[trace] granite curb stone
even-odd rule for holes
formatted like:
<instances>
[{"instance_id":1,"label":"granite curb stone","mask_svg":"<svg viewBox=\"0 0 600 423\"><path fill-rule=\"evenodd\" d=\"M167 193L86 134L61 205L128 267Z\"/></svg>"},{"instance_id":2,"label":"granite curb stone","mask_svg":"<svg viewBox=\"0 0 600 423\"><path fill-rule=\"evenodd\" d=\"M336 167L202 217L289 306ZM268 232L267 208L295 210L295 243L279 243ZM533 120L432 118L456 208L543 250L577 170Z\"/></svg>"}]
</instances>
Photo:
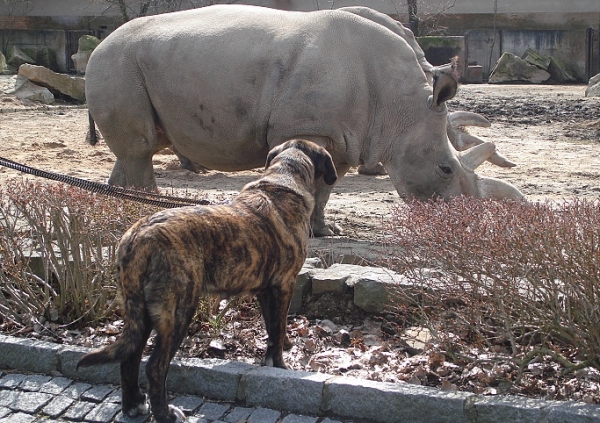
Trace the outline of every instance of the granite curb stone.
<instances>
[{"instance_id":1,"label":"granite curb stone","mask_svg":"<svg viewBox=\"0 0 600 423\"><path fill-rule=\"evenodd\" d=\"M257 408L250 412L247 422L276 422L281 413L266 407L315 415L332 414L347 418L363 418L378 422L455 422L478 423L508 421L523 423L600 423L600 406L567 401L563 402L529 399L513 396L486 397L464 392L444 392L437 389L406 384L394 384L316 373L267 368L248 364L222 360L185 359L173 361L169 377L178 383L176 392L232 401L243 401ZM68 385L60 394L67 403L69 398L77 401L82 393L93 387L88 383L106 383L118 385L118 369L112 374L102 375L98 372L76 372L74 363L90 349L57 345L42 341L24 340L0 334L0 368L55 375L60 371L66 377L80 380ZM23 381L38 381L41 388L52 380L7 374L0 379L0 414L13 410L11 421L33 421L32 416L21 411L21 407L41 409L52 405L52 395L41 392L14 391ZM116 394L107 392L102 403L80 402L87 409L77 410L76 403L68 410L74 420L95 410L99 422L114 411L115 421L119 421L118 407L105 399Z\"/></svg>"}]
</instances>

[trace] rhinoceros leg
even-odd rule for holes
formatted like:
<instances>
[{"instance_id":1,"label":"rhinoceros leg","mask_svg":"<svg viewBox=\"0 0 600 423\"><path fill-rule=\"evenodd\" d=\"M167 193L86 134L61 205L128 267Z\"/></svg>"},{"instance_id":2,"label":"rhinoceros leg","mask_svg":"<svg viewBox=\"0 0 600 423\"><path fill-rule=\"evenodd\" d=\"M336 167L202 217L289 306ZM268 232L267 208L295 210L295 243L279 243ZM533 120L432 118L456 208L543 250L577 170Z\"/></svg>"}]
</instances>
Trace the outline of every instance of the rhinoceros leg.
<instances>
[{"instance_id":1,"label":"rhinoceros leg","mask_svg":"<svg viewBox=\"0 0 600 423\"><path fill-rule=\"evenodd\" d=\"M110 185L118 186L126 188L132 188L150 191L157 191L157 187L152 164L152 155L145 157L125 157L117 158L114 166L108 181Z\"/></svg>"},{"instance_id":2,"label":"rhinoceros leg","mask_svg":"<svg viewBox=\"0 0 600 423\"><path fill-rule=\"evenodd\" d=\"M342 230L341 227L334 223L326 223L324 210L330 196L332 190L335 185L327 185L321 177L316 183L315 200L315 207L311 219L312 236L318 237L342 234ZM336 170L338 177L338 181L346 174L350 167L348 164L336 164Z\"/></svg>"}]
</instances>

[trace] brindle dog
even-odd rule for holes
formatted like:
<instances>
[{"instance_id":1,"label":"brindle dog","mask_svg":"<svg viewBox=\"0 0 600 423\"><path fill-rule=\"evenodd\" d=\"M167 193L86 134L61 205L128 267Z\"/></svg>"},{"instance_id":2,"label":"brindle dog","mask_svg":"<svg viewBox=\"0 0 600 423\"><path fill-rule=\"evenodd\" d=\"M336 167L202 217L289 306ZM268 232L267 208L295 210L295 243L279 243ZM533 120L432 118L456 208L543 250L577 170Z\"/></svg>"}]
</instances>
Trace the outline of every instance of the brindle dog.
<instances>
[{"instance_id":1,"label":"brindle dog","mask_svg":"<svg viewBox=\"0 0 600 423\"><path fill-rule=\"evenodd\" d=\"M309 141L291 140L271 150L267 159L265 172L260 179L246 185L230 205L194 206L162 211L140 220L125 233L118 248L118 285L124 312L124 331L115 343L85 355L78 363L78 367L120 361L123 414L130 416L149 413L147 401L139 386L139 372L142 353L152 329L156 331L155 348L146 364L147 387L153 413L157 423L174 422L184 419L181 411L168 404L165 385L169 364L187 333L188 327L202 295L217 294L224 296L252 294L257 296L268 335L268 345L265 357L265 365L285 368L282 353L286 332L287 314L296 278L306 258L311 214L314 208L314 180L322 176L327 184L335 183L337 176L331 157L325 149Z\"/></svg>"}]
</instances>

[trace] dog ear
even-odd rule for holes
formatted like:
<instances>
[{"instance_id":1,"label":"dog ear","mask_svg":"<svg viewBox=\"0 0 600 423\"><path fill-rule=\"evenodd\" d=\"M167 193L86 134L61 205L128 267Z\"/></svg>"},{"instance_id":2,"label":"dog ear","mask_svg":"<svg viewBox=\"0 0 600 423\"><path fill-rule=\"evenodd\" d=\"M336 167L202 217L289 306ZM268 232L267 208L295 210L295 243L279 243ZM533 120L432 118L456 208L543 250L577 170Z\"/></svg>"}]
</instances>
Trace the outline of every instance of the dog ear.
<instances>
[{"instance_id":1,"label":"dog ear","mask_svg":"<svg viewBox=\"0 0 600 423\"><path fill-rule=\"evenodd\" d=\"M329 185L333 185L338 178L336 170L332 159L329 153L323 148L319 148L318 150L313 150L311 156L315 169L315 178L322 175L325 183Z\"/></svg>"},{"instance_id":2,"label":"dog ear","mask_svg":"<svg viewBox=\"0 0 600 423\"><path fill-rule=\"evenodd\" d=\"M282 144L278 146L273 148L269 153L267 157L265 166L265 170L270 166L273 159L285 149Z\"/></svg>"}]
</instances>

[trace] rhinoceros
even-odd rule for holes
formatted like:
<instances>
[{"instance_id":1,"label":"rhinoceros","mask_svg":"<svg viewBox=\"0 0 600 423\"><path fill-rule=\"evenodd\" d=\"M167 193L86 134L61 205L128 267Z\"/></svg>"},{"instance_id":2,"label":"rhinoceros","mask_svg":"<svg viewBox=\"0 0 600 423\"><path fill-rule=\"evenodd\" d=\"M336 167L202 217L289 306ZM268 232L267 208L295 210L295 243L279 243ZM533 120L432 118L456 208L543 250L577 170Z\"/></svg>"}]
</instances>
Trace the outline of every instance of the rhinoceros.
<instances>
[{"instance_id":1,"label":"rhinoceros","mask_svg":"<svg viewBox=\"0 0 600 423\"><path fill-rule=\"evenodd\" d=\"M521 198L522 194L509 183L476 175L473 170L495 152L493 143L483 143L460 153L448 141L446 101L453 98L458 87L453 65L432 68L430 85L412 47L402 37L370 19L345 10L294 12L244 5L216 5L192 10L135 19L121 26L104 40L91 55L86 71L86 95L91 121L95 121L107 144L117 159L109 179L109 184L155 190L156 186L152 163L153 153L171 144L181 155L206 168L224 171L246 170L263 165L268 151L274 146L292 138L304 138L321 144L330 151L340 178L351 166L383 164L399 194L420 199L466 195L489 198ZM316 203L312 218L313 235L322 236L339 232L339 227L325 223L324 209L331 192L331 186L321 184L316 187Z\"/></svg>"}]
</instances>

